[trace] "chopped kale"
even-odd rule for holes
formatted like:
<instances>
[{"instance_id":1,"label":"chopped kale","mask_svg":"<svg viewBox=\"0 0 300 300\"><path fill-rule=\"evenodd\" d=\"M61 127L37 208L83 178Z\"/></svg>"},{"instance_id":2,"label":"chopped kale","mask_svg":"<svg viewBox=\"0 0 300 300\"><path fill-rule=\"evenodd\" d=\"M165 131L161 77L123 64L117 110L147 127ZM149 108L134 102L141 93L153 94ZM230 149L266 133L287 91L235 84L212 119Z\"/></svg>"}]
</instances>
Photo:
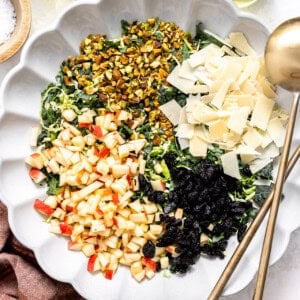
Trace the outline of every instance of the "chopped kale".
<instances>
[{"instance_id":1,"label":"chopped kale","mask_svg":"<svg viewBox=\"0 0 300 300\"><path fill-rule=\"evenodd\" d=\"M271 192L273 188L273 185L257 185L256 187L255 196L254 200L255 202L258 206L262 206L262 205L268 196Z\"/></svg>"},{"instance_id":2,"label":"chopped kale","mask_svg":"<svg viewBox=\"0 0 300 300\"><path fill-rule=\"evenodd\" d=\"M48 186L47 194L50 195L55 195L59 194L62 190L61 186L60 188L59 185L59 176L55 174L46 173L47 179L46 177L47 188Z\"/></svg>"},{"instance_id":3,"label":"chopped kale","mask_svg":"<svg viewBox=\"0 0 300 300\"><path fill-rule=\"evenodd\" d=\"M128 31L130 27L131 26L129 22L125 20L121 20L121 23L122 35L127 35L128 33Z\"/></svg>"},{"instance_id":4,"label":"chopped kale","mask_svg":"<svg viewBox=\"0 0 300 300\"><path fill-rule=\"evenodd\" d=\"M203 30L203 22L202 24L201 22L196 25L196 33L193 40L195 44L200 44L200 47L213 43L214 44L221 47L224 44L219 40L217 39L213 36L207 33Z\"/></svg>"},{"instance_id":5,"label":"chopped kale","mask_svg":"<svg viewBox=\"0 0 300 300\"><path fill-rule=\"evenodd\" d=\"M178 88L172 87L162 87L159 92L159 101L161 105L170 101L174 99L175 100L176 100L179 105L183 107L186 103L187 95L177 89Z\"/></svg>"},{"instance_id":6,"label":"chopped kale","mask_svg":"<svg viewBox=\"0 0 300 300\"><path fill-rule=\"evenodd\" d=\"M271 162L261 170L258 172L257 172L256 176L259 178L270 180L274 179L273 178L272 174L273 168L273 162Z\"/></svg>"}]
</instances>

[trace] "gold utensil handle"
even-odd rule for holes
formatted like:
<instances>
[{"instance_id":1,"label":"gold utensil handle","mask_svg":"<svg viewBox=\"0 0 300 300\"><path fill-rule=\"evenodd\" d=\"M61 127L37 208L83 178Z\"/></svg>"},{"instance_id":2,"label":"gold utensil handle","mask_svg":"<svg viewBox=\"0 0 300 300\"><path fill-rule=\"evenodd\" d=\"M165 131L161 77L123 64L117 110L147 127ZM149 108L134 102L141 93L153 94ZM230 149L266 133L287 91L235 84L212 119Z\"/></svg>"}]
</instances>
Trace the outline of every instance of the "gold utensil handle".
<instances>
[{"instance_id":1,"label":"gold utensil handle","mask_svg":"<svg viewBox=\"0 0 300 300\"><path fill-rule=\"evenodd\" d=\"M253 298L254 300L258 300L262 299L268 267L274 232L278 210L281 197L286 167L293 134L296 117L300 95L299 93L295 93L293 99L290 115L288 123L284 146L279 164L279 167L276 182L275 182L273 199L271 205L269 217L262 250L260 260L258 272L256 285Z\"/></svg>"},{"instance_id":2,"label":"gold utensil handle","mask_svg":"<svg viewBox=\"0 0 300 300\"><path fill-rule=\"evenodd\" d=\"M224 270L215 286L209 296L207 300L217 300L220 296L222 292L243 255L251 241L254 235L262 222L272 202L273 197L274 193L274 189L269 195L260 209L257 215L250 225L244 236L242 240L236 249ZM287 169L285 175L285 180L289 175L297 161L300 155L300 146L299 144L290 159L288 163Z\"/></svg>"}]
</instances>

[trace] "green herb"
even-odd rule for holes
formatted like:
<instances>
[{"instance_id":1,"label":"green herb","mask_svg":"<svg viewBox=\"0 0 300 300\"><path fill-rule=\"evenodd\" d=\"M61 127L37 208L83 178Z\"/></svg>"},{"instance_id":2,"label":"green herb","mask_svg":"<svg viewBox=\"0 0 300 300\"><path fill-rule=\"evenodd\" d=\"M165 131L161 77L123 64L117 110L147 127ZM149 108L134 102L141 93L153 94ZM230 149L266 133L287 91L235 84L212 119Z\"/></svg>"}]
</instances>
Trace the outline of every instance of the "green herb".
<instances>
[{"instance_id":1,"label":"green herb","mask_svg":"<svg viewBox=\"0 0 300 300\"><path fill-rule=\"evenodd\" d=\"M186 105L186 100L188 96L174 87L162 87L159 92L159 100L161 105L170 101L174 99L175 100L176 100L179 105L183 107L184 106Z\"/></svg>"},{"instance_id":2,"label":"green herb","mask_svg":"<svg viewBox=\"0 0 300 300\"><path fill-rule=\"evenodd\" d=\"M270 163L258 172L257 172L256 176L259 178L271 180L273 179L272 173L273 169L273 162L270 162Z\"/></svg>"},{"instance_id":3,"label":"green herb","mask_svg":"<svg viewBox=\"0 0 300 300\"><path fill-rule=\"evenodd\" d=\"M273 188L273 185L257 185L256 188L254 200L255 202L258 206L262 206L262 205L268 196L271 192Z\"/></svg>"},{"instance_id":4,"label":"green herb","mask_svg":"<svg viewBox=\"0 0 300 300\"><path fill-rule=\"evenodd\" d=\"M48 189L47 192L48 195L57 195L62 192L63 188L61 187L59 187L59 175L47 173L46 175L47 177L46 181Z\"/></svg>"}]
</instances>

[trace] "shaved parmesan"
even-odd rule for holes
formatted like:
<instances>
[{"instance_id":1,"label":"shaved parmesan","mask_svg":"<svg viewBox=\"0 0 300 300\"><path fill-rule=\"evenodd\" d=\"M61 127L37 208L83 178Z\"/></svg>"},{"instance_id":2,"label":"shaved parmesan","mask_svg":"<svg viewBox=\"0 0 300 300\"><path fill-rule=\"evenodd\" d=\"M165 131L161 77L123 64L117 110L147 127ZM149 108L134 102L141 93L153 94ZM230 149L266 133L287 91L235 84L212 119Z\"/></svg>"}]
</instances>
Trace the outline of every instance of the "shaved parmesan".
<instances>
[{"instance_id":1,"label":"shaved parmesan","mask_svg":"<svg viewBox=\"0 0 300 300\"><path fill-rule=\"evenodd\" d=\"M285 129L282 124L280 120L278 118L274 118L272 119L271 119L268 125L267 130L268 133L271 138L275 143L277 147L282 147L284 143L285 135Z\"/></svg>"},{"instance_id":2,"label":"shaved parmesan","mask_svg":"<svg viewBox=\"0 0 300 300\"><path fill-rule=\"evenodd\" d=\"M174 125L180 124L179 123L181 111L181 106L174 100L172 100L160 106L159 108L164 114L171 122Z\"/></svg>"},{"instance_id":3,"label":"shaved parmesan","mask_svg":"<svg viewBox=\"0 0 300 300\"><path fill-rule=\"evenodd\" d=\"M232 177L239 179L241 178L241 174L240 176L237 154L233 151L225 153L221 156L221 160L223 168L224 173Z\"/></svg>"},{"instance_id":4,"label":"shaved parmesan","mask_svg":"<svg viewBox=\"0 0 300 300\"><path fill-rule=\"evenodd\" d=\"M205 62L208 56L222 56L224 55L224 51L219 47L214 44L210 44L200 50L192 54L187 61L192 68L194 68L200 65L204 65Z\"/></svg>"},{"instance_id":5,"label":"shaved parmesan","mask_svg":"<svg viewBox=\"0 0 300 300\"><path fill-rule=\"evenodd\" d=\"M249 164L251 161L255 160L257 156L256 155L248 154L240 154L240 157L243 164Z\"/></svg>"},{"instance_id":6,"label":"shaved parmesan","mask_svg":"<svg viewBox=\"0 0 300 300\"><path fill-rule=\"evenodd\" d=\"M245 128L246 124L250 111L250 107L243 107L239 109L238 109L232 113L228 121L227 126L230 129L235 132L239 134L242 134Z\"/></svg>"},{"instance_id":7,"label":"shaved parmesan","mask_svg":"<svg viewBox=\"0 0 300 300\"><path fill-rule=\"evenodd\" d=\"M249 129L243 136L243 140L245 143L245 144L254 149L255 149L260 146L263 138L262 137L258 132L257 130L253 128L249 128Z\"/></svg>"},{"instance_id":8,"label":"shaved parmesan","mask_svg":"<svg viewBox=\"0 0 300 300\"><path fill-rule=\"evenodd\" d=\"M182 138L178 138L178 142L181 150L186 149L189 147L189 139Z\"/></svg>"},{"instance_id":9,"label":"shaved parmesan","mask_svg":"<svg viewBox=\"0 0 300 300\"><path fill-rule=\"evenodd\" d=\"M263 159L257 159L252 162L251 163L249 167L252 173L254 174L261 170L262 169L270 163L273 160L269 158L265 158Z\"/></svg>"},{"instance_id":10,"label":"shaved parmesan","mask_svg":"<svg viewBox=\"0 0 300 300\"><path fill-rule=\"evenodd\" d=\"M214 141L220 141L223 139L224 133L225 135L228 131L225 120L224 120L221 119L214 122L209 125L209 130L210 138Z\"/></svg>"},{"instance_id":11,"label":"shaved parmesan","mask_svg":"<svg viewBox=\"0 0 300 300\"><path fill-rule=\"evenodd\" d=\"M265 150L261 152L261 157L264 158L274 158L278 156L279 156L280 152L279 153L279 148L273 143L272 142L269 146L264 149Z\"/></svg>"},{"instance_id":12,"label":"shaved parmesan","mask_svg":"<svg viewBox=\"0 0 300 300\"><path fill-rule=\"evenodd\" d=\"M193 73L193 69L188 62L189 61L183 61L180 68L179 69L178 76L182 78L190 80L194 82L197 80L197 79Z\"/></svg>"},{"instance_id":13,"label":"shaved parmesan","mask_svg":"<svg viewBox=\"0 0 300 300\"><path fill-rule=\"evenodd\" d=\"M207 129L203 126L195 126L194 131L194 135L200 138L204 141L208 143L209 143L213 142L209 139L209 135Z\"/></svg>"},{"instance_id":14,"label":"shaved parmesan","mask_svg":"<svg viewBox=\"0 0 300 300\"><path fill-rule=\"evenodd\" d=\"M271 114L275 103L274 100L268 98L264 96L257 98L257 100L255 106L253 110L252 115L250 122L251 126L260 128L262 130L266 130L268 125Z\"/></svg>"},{"instance_id":15,"label":"shaved parmesan","mask_svg":"<svg viewBox=\"0 0 300 300\"><path fill-rule=\"evenodd\" d=\"M226 95L228 92L228 90L232 82L231 80L225 80L222 84L218 90L216 94L211 102L211 104L220 109L221 108Z\"/></svg>"},{"instance_id":16,"label":"shaved parmesan","mask_svg":"<svg viewBox=\"0 0 300 300\"><path fill-rule=\"evenodd\" d=\"M188 94L190 92L188 91L190 87L194 86L194 82L191 80L186 79L181 77L179 77L180 67L178 64L168 76L167 79L168 82L184 93Z\"/></svg>"},{"instance_id":17,"label":"shaved parmesan","mask_svg":"<svg viewBox=\"0 0 300 300\"><path fill-rule=\"evenodd\" d=\"M187 124L183 123L178 125L176 135L177 137L182 138L191 139L193 137L194 133L194 126L191 124Z\"/></svg>"},{"instance_id":18,"label":"shaved parmesan","mask_svg":"<svg viewBox=\"0 0 300 300\"><path fill-rule=\"evenodd\" d=\"M227 44L221 47L211 44L192 54L186 61L174 68L166 80L184 93L188 95L185 108L172 107L171 102L161 109L174 125L178 124L176 136L182 149L189 147L194 156L203 156L209 143L214 143L227 152L233 152L239 155L243 163L253 163L253 170L257 170L264 166L265 158L272 159L279 154L279 148L284 144L284 126L287 120L287 113L280 108L274 105L276 95L274 86L268 81L263 58L257 56L242 33L231 33ZM237 174L236 161L231 153L230 159L235 162L234 169L227 168L227 172L237 178L241 175ZM206 143L206 147L202 148L198 146Z\"/></svg>"},{"instance_id":19,"label":"shaved parmesan","mask_svg":"<svg viewBox=\"0 0 300 300\"><path fill-rule=\"evenodd\" d=\"M250 60L249 58L243 72L240 77L238 81L239 85L240 85L245 81L248 79L255 80L259 72L260 67L260 63L258 59L251 58Z\"/></svg>"},{"instance_id":20,"label":"shaved parmesan","mask_svg":"<svg viewBox=\"0 0 300 300\"><path fill-rule=\"evenodd\" d=\"M234 32L229 35L229 44L233 46L237 49L243 53L247 55L251 55L255 56L257 55L255 51L250 46L246 38L243 33L239 32Z\"/></svg>"},{"instance_id":21,"label":"shaved parmesan","mask_svg":"<svg viewBox=\"0 0 300 300\"><path fill-rule=\"evenodd\" d=\"M267 147L273 140L272 139L268 133L269 132L265 132L263 136L262 134L262 138L263 138L260 146L263 148Z\"/></svg>"},{"instance_id":22,"label":"shaved parmesan","mask_svg":"<svg viewBox=\"0 0 300 300\"><path fill-rule=\"evenodd\" d=\"M276 96L276 92L275 94L274 88L270 82L264 77L260 75L259 77L258 75L258 81L265 96L269 98L275 98Z\"/></svg>"},{"instance_id":23,"label":"shaved parmesan","mask_svg":"<svg viewBox=\"0 0 300 300\"><path fill-rule=\"evenodd\" d=\"M239 145L238 145L236 149L236 153L246 155L259 155L260 153L252 148L253 147L250 147L246 145L241 144Z\"/></svg>"},{"instance_id":24,"label":"shaved parmesan","mask_svg":"<svg viewBox=\"0 0 300 300\"><path fill-rule=\"evenodd\" d=\"M186 123L188 123L186 112L186 107L182 107L184 108L181 108L179 119L179 124Z\"/></svg>"},{"instance_id":25,"label":"shaved parmesan","mask_svg":"<svg viewBox=\"0 0 300 300\"><path fill-rule=\"evenodd\" d=\"M197 136L194 135L190 140L189 145L189 149L191 154L196 157L206 157L207 153L207 147L208 147L207 143L202 140L202 139Z\"/></svg>"}]
</instances>

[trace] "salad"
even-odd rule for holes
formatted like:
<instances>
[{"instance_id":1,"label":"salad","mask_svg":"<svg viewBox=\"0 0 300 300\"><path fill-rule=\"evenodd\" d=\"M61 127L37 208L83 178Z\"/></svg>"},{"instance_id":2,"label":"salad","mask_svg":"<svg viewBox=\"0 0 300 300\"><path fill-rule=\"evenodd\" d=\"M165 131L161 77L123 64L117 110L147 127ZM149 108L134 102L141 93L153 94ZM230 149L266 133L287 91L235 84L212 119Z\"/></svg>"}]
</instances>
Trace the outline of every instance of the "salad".
<instances>
[{"instance_id":1,"label":"salad","mask_svg":"<svg viewBox=\"0 0 300 300\"><path fill-rule=\"evenodd\" d=\"M56 78L42 93L40 125L33 128L30 144L37 149L26 160L32 180L38 184L47 183L47 197L34 200L34 208L44 216L50 232L68 237L68 249L82 252L88 257L86 269L90 272L102 272L107 279L112 279L120 265L128 266L133 277L138 281L153 278L161 269L166 276L170 273L186 273L202 255L224 258L228 238L234 235L241 239L249 223L272 188L273 160L279 155L288 114L275 104L275 89L266 77L263 61L251 48L242 34L233 32L225 41L197 25L195 35L184 31L174 23L152 18L144 22L121 22L122 37L112 40L103 35L91 34L80 43L80 55L68 57L62 64Z\"/></svg>"}]
</instances>

